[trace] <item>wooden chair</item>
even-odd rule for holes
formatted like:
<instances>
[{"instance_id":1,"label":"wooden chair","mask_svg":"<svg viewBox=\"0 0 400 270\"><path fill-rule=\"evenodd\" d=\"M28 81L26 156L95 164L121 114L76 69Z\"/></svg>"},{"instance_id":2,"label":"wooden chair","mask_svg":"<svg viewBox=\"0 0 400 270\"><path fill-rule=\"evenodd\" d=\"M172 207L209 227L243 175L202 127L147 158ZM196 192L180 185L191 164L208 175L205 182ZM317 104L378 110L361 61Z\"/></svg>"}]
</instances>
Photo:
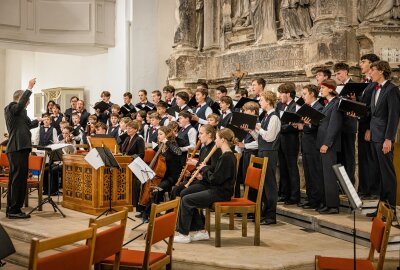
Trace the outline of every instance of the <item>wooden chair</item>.
<instances>
[{"instance_id":1,"label":"wooden chair","mask_svg":"<svg viewBox=\"0 0 400 270\"><path fill-rule=\"evenodd\" d=\"M43 183L43 179L45 166L45 158L40 156L36 156L30 155L29 158L28 163L29 175L27 181L27 188L25 202L25 206L28 207L28 198L29 190L33 188L37 189L38 193L38 204L40 204L42 200ZM5 194L8 187L8 183L9 181L8 176L0 176L0 185L2 192L0 193ZM3 166L9 167L8 159L6 154L2 153L0 155L0 166L5 167ZM34 176L32 175L31 171L38 171L40 175ZM42 211L42 207L39 207L39 211ZM0 208L1 206L1 196L0 197Z\"/></svg>"},{"instance_id":2,"label":"wooden chair","mask_svg":"<svg viewBox=\"0 0 400 270\"><path fill-rule=\"evenodd\" d=\"M39 240L36 238L32 238L31 245L29 263L29 270L68 270L72 269L77 270L89 270L91 269L93 254L93 249L95 244L96 234L96 227L95 223L92 227L79 231L56 237ZM58 253L39 258L39 253L49 250L51 250L75 243L86 239L86 244L66 250L64 250Z\"/></svg>"},{"instance_id":3,"label":"wooden chair","mask_svg":"<svg viewBox=\"0 0 400 270\"><path fill-rule=\"evenodd\" d=\"M38 156L30 155L29 158L29 165L28 163L29 175L27 180L27 194L25 200L25 206L28 206L29 193L28 190L32 189L33 188L37 190L38 192L38 205L42 202L43 186L43 182L44 174L45 170L46 158L45 159L47 153L46 152L44 156ZM40 175L32 175L31 171L38 171ZM40 206L38 210L42 212L42 206Z\"/></svg>"},{"instance_id":4,"label":"wooden chair","mask_svg":"<svg viewBox=\"0 0 400 270\"><path fill-rule=\"evenodd\" d=\"M2 174L0 176L0 186L1 190L0 195L0 210L1 208L1 199L6 196L7 192L6 190L8 186L8 179L9 181L8 175L9 165L8 158L6 154L2 152L0 152L0 166L2 170Z\"/></svg>"},{"instance_id":5,"label":"wooden chair","mask_svg":"<svg viewBox=\"0 0 400 270\"><path fill-rule=\"evenodd\" d=\"M367 259L356 259L356 268L366 270L382 270L385 258L387 245L391 227L393 216L392 210L387 207L383 202L379 202L377 217L375 217L372 223L372 227L370 237L370 241L371 243L369 255ZM354 258L345 258L327 257L316 255L315 258L315 269L320 270L336 270L350 270L354 269ZM374 265L374 254L376 250L379 254L378 262L376 268Z\"/></svg>"},{"instance_id":6,"label":"wooden chair","mask_svg":"<svg viewBox=\"0 0 400 270\"><path fill-rule=\"evenodd\" d=\"M215 210L215 247L221 247L221 213L229 213L230 218L229 227L230 231L234 229L234 214L238 213L242 214L242 236L247 237L247 213L255 213L255 225L254 246L260 246L260 222L261 202L267 166L268 158L259 158L251 155L250 161L246 176L244 196L241 198L232 198L231 201L225 202L215 202L211 209L206 209L206 228L209 233L210 231L210 211ZM256 203L248 199L249 187L258 190ZM259 169L253 165L258 164Z\"/></svg>"},{"instance_id":7,"label":"wooden chair","mask_svg":"<svg viewBox=\"0 0 400 270\"><path fill-rule=\"evenodd\" d=\"M178 210L180 199L176 199L159 205L153 204L151 209L150 220L148 224L146 239L146 246L145 251L124 249L122 250L120 264L122 269L161 269L165 267L168 269L172 269L172 260L173 240L175 232ZM157 243L167 238L168 238L168 246L166 252L151 252L152 245ZM113 264L116 256L111 256L103 261L103 264L108 265ZM166 214L159 216L157 215L167 210ZM172 212L168 212L168 210L173 210Z\"/></svg>"},{"instance_id":8,"label":"wooden chair","mask_svg":"<svg viewBox=\"0 0 400 270\"><path fill-rule=\"evenodd\" d=\"M144 159L145 163L150 164L153 158L154 158L155 152L152 148L146 148L145 150Z\"/></svg>"},{"instance_id":9,"label":"wooden chair","mask_svg":"<svg viewBox=\"0 0 400 270\"><path fill-rule=\"evenodd\" d=\"M98 229L105 226L114 225L100 232L98 231L96 235L96 244L94 250L93 259L93 263L95 266L110 256L115 255L115 259L113 269L115 270L119 269L120 259L120 255L123 243L124 237L128 214L127 208L123 208L125 209L121 211L97 220L92 217L89 222L89 226L92 226L92 224L96 224ZM120 224L114 224L118 222Z\"/></svg>"}]
</instances>

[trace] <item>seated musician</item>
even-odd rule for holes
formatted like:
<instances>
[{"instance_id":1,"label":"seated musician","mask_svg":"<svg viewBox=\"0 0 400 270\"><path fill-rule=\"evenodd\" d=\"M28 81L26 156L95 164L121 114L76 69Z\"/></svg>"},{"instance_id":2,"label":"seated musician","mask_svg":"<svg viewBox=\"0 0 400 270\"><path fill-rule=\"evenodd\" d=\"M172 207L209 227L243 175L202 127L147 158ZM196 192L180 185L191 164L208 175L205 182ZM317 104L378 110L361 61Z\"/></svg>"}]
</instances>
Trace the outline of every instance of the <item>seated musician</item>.
<instances>
[{"instance_id":1,"label":"seated musician","mask_svg":"<svg viewBox=\"0 0 400 270\"><path fill-rule=\"evenodd\" d=\"M126 131L128 136L126 138L122 144L121 151L122 154L134 156L132 155L134 155L139 157L143 159L144 158L145 146L144 140L138 135L138 131L140 127L140 125L137 120L130 120L126 125Z\"/></svg>"},{"instance_id":2,"label":"seated musician","mask_svg":"<svg viewBox=\"0 0 400 270\"><path fill-rule=\"evenodd\" d=\"M174 243L188 243L192 241L205 240L209 239L209 235L204 229L204 221L198 213L198 208L203 208L210 207L214 202L221 201L229 201L233 195L234 191L234 186L236 178L236 158L231 149L232 144L237 142L231 129L226 128L217 131L215 143L217 148L221 149L222 153L215 167L216 168L210 168L204 175L200 174L198 176L198 180L204 181L208 182L209 186L208 188L198 192L186 195L182 198L179 211L177 226L177 232L174 238ZM196 230L198 231L190 238L189 231ZM203 170L207 165L203 163L198 167Z\"/></svg>"},{"instance_id":3,"label":"seated musician","mask_svg":"<svg viewBox=\"0 0 400 270\"><path fill-rule=\"evenodd\" d=\"M58 194L59 186L59 178L62 177L62 161L55 161L53 162L50 160L51 163L44 174L43 193L47 195L48 193L52 196ZM74 145L77 143L74 139L73 132L73 127L68 126L62 129L62 140L58 143L65 144L70 144ZM66 147L61 150L65 153L72 153L71 149L70 147ZM50 178L50 186L50 190L48 190L48 179ZM49 178L49 171L51 176ZM61 181L62 184L62 178Z\"/></svg>"},{"instance_id":4,"label":"seated musician","mask_svg":"<svg viewBox=\"0 0 400 270\"><path fill-rule=\"evenodd\" d=\"M199 159L191 158L187 159L187 165L200 166L205 159L211 151L215 145L216 131L212 126L207 124L200 127L199 134L199 139L202 145L199 155ZM200 191L205 189L209 187L209 183L205 181L200 181L195 178L195 180L186 190L185 185L189 182L185 180L181 181L178 186L174 186L171 193L171 199L174 199L179 196L182 197L188 194ZM209 168L214 168L221 154L221 150L217 149L211 157L206 163L208 165L199 173L205 174ZM184 176L188 181L191 176L190 172L186 170L184 173Z\"/></svg>"},{"instance_id":5,"label":"seated musician","mask_svg":"<svg viewBox=\"0 0 400 270\"><path fill-rule=\"evenodd\" d=\"M176 142L174 134L170 128L166 127L160 127L158 130L158 147L161 147L161 153L165 158L165 164L166 170L164 175L160 183L155 188L154 186L152 192L151 197L154 203L158 203L162 201L164 196L165 192L169 192L174 185L179 176L183 166L182 165L180 156L183 154ZM147 218L150 212L151 200L146 206L144 218Z\"/></svg>"}]
</instances>

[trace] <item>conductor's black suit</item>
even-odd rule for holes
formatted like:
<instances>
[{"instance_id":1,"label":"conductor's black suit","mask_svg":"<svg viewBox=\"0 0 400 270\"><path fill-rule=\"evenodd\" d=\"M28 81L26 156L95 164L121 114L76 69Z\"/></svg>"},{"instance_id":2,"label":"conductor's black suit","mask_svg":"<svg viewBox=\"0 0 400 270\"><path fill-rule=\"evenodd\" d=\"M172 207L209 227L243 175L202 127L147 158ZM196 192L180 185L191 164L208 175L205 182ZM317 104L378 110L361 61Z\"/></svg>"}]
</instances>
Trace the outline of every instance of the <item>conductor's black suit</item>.
<instances>
[{"instance_id":1,"label":"conductor's black suit","mask_svg":"<svg viewBox=\"0 0 400 270\"><path fill-rule=\"evenodd\" d=\"M31 141L31 134L30 129L34 128L38 126L38 121L36 120L31 121L27 114L26 106L32 93L30 90L26 90L22 95L18 102L13 101L9 105L5 107L4 111L7 129L9 134L9 139L6 152L9 160L10 167L8 188L7 201L7 214L19 214L21 211L25 197L27 185L28 169L28 158L32 148Z\"/></svg>"}]
</instances>

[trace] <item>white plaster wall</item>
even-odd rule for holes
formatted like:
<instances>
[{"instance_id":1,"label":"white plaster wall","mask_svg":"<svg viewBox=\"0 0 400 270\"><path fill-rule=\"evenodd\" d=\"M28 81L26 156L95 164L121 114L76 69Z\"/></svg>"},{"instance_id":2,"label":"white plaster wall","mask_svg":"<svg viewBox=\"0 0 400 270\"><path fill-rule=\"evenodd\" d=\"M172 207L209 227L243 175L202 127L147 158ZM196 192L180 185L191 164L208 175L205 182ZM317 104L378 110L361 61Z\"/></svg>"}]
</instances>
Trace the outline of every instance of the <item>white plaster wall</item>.
<instances>
[{"instance_id":1,"label":"white plaster wall","mask_svg":"<svg viewBox=\"0 0 400 270\"><path fill-rule=\"evenodd\" d=\"M150 92L156 89L162 90L165 85L167 77L167 66L165 62L172 50L174 30L176 28L175 11L176 0L148 0L144 1L138 0L133 0L133 8L132 27L131 31L132 35L132 64L131 81L132 89L134 93L143 88Z\"/></svg>"},{"instance_id":2,"label":"white plaster wall","mask_svg":"<svg viewBox=\"0 0 400 270\"><path fill-rule=\"evenodd\" d=\"M84 87L86 104L93 104L100 99L100 92L106 89L112 93L112 101L118 103L122 103L122 94L126 89L126 46L125 42L126 38L125 15L125 1L117 1L116 42L116 46L110 49L104 54L85 56L13 50L5 50L5 64L6 68L5 83L5 91L0 91L5 93L5 99L6 103L11 102L13 92L18 89L25 89L30 78L37 77L37 83L33 91L38 93L42 89L61 86L66 87ZM33 118L33 105L28 106L28 114Z\"/></svg>"},{"instance_id":3,"label":"white plaster wall","mask_svg":"<svg viewBox=\"0 0 400 270\"><path fill-rule=\"evenodd\" d=\"M0 93L5 93L5 51L4 49L0 49ZM5 99L3 94L2 98L0 98L0 108L4 108L5 104ZM3 138L3 135L5 130L4 125L0 125L0 138ZM4 119L4 110L0 109L0 119Z\"/></svg>"}]
</instances>

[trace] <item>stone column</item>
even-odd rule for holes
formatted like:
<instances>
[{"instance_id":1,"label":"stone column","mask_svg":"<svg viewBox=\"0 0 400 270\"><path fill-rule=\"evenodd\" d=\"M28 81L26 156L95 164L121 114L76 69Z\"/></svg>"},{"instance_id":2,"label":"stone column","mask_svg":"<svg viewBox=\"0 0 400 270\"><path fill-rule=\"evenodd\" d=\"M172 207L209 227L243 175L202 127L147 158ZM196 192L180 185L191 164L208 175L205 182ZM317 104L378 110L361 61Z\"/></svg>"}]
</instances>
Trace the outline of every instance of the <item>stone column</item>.
<instances>
[{"instance_id":1,"label":"stone column","mask_svg":"<svg viewBox=\"0 0 400 270\"><path fill-rule=\"evenodd\" d=\"M220 34L220 1L212 0L204 0L204 50L216 50L220 48L219 40Z\"/></svg>"}]
</instances>

